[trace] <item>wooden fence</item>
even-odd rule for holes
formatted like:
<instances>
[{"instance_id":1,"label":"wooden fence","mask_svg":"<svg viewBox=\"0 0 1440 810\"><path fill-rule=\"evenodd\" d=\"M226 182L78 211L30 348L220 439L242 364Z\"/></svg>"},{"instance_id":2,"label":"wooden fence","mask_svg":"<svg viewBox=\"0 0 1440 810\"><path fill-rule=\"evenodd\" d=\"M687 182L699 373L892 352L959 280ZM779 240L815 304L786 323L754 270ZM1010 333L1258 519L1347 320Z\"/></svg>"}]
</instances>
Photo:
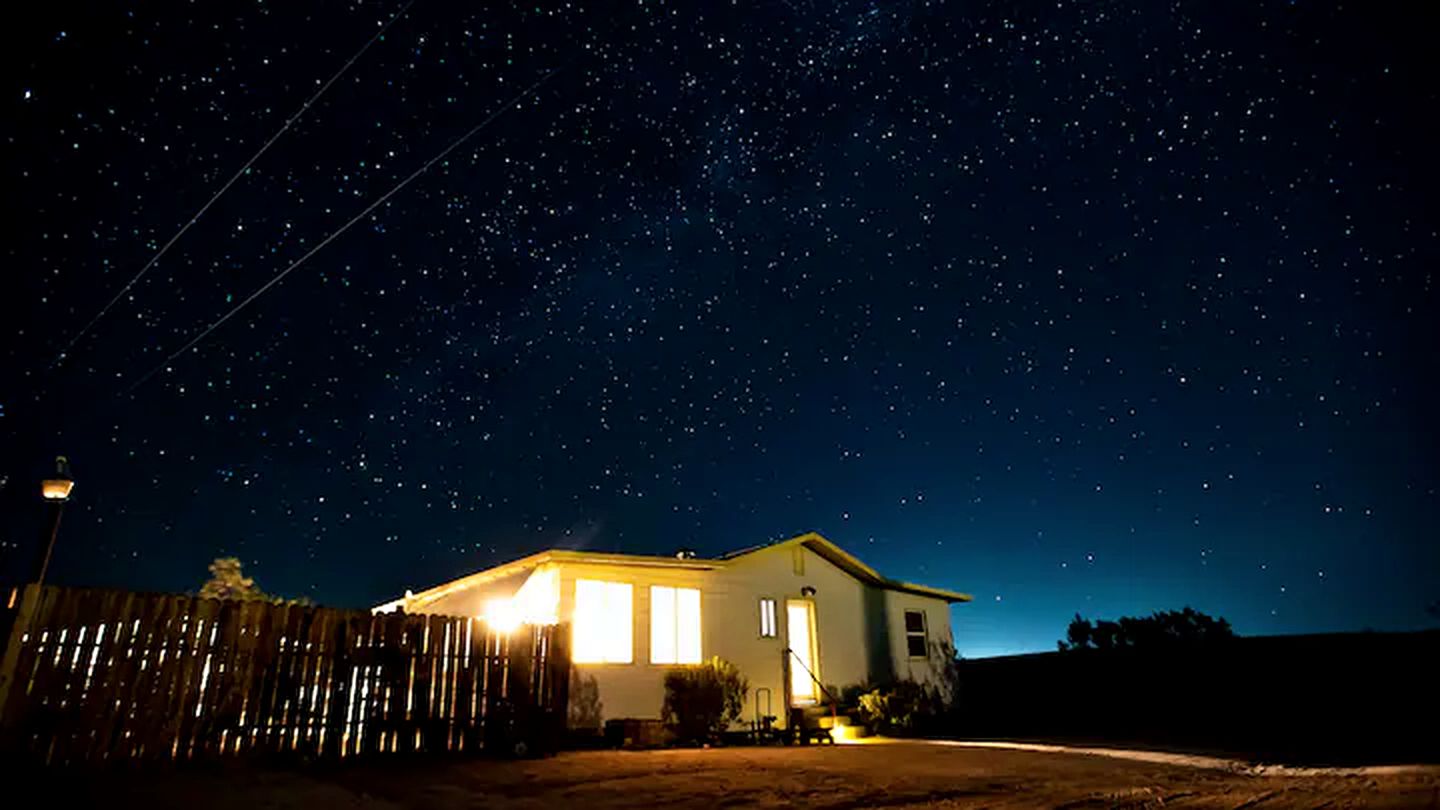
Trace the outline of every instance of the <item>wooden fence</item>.
<instances>
[{"instance_id":1,"label":"wooden fence","mask_svg":"<svg viewBox=\"0 0 1440 810\"><path fill-rule=\"evenodd\" d=\"M0 753L53 763L133 759L178 760L250 753L282 753L323 760L392 752L512 751L519 743L539 750L555 744L564 729L570 669L562 626L524 627L511 634L497 634L473 618L394 614L196 598L187 596L29 586L12 609L11 631L0 662Z\"/></svg>"}]
</instances>

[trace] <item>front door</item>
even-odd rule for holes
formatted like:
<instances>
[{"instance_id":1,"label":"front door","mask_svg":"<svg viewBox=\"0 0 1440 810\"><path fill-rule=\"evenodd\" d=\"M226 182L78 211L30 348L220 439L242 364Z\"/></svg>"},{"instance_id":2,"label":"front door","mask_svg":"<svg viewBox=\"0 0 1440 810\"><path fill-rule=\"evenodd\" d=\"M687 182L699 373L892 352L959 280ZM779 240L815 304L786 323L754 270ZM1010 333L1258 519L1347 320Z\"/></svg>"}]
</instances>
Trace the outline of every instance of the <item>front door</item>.
<instances>
[{"instance_id":1,"label":"front door","mask_svg":"<svg viewBox=\"0 0 1440 810\"><path fill-rule=\"evenodd\" d=\"M789 663L791 686L792 705L808 705L816 702L816 680L820 674L817 662L813 608L813 603L807 600L788 600L787 605L787 637L789 646L793 653Z\"/></svg>"}]
</instances>

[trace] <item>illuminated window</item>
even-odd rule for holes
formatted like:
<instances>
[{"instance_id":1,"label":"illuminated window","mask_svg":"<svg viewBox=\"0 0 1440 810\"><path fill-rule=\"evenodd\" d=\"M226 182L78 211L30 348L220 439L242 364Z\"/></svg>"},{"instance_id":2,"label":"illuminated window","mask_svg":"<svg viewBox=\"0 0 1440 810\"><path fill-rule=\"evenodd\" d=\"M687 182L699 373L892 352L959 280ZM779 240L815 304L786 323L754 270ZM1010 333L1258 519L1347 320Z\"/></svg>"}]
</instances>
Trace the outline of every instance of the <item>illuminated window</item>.
<instances>
[{"instance_id":1,"label":"illuminated window","mask_svg":"<svg viewBox=\"0 0 1440 810\"><path fill-rule=\"evenodd\" d=\"M928 645L925 615L923 611L913 610L905 610L904 615L907 650L910 658L924 658L928 656Z\"/></svg>"},{"instance_id":2,"label":"illuminated window","mask_svg":"<svg viewBox=\"0 0 1440 810\"><path fill-rule=\"evenodd\" d=\"M573 662L582 664L605 663L632 663L633 657L632 584L579 579L576 583L573 625Z\"/></svg>"},{"instance_id":3,"label":"illuminated window","mask_svg":"<svg viewBox=\"0 0 1440 810\"><path fill-rule=\"evenodd\" d=\"M759 600L760 622L760 636L770 638L777 637L777 631L776 600L769 598L763 598Z\"/></svg>"},{"instance_id":4,"label":"illuminated window","mask_svg":"<svg viewBox=\"0 0 1440 810\"><path fill-rule=\"evenodd\" d=\"M650 590L651 632L651 662L657 664L695 664L701 662L701 646L700 591L696 589L661 586L652 586Z\"/></svg>"}]
</instances>

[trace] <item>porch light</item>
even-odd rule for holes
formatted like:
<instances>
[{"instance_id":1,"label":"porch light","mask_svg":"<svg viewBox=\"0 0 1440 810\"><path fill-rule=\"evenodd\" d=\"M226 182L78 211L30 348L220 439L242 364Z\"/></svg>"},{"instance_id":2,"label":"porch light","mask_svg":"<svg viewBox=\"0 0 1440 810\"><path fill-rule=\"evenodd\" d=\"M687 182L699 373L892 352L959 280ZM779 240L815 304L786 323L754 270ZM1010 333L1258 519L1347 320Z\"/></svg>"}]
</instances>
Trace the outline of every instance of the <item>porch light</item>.
<instances>
[{"instance_id":1,"label":"porch light","mask_svg":"<svg viewBox=\"0 0 1440 810\"><path fill-rule=\"evenodd\" d=\"M506 598L487 599L481 618L495 631L502 634L508 634L516 630L522 624L523 618L519 609L514 600Z\"/></svg>"},{"instance_id":2,"label":"porch light","mask_svg":"<svg viewBox=\"0 0 1440 810\"><path fill-rule=\"evenodd\" d=\"M859 742L860 738L858 731L855 727L850 725L842 717L829 731L832 742L839 744L847 744Z\"/></svg>"},{"instance_id":3,"label":"porch light","mask_svg":"<svg viewBox=\"0 0 1440 810\"><path fill-rule=\"evenodd\" d=\"M538 625L556 624L558 620L559 594L559 580L558 569L552 566L543 566L531 575L517 592L511 597L499 597L485 600L480 618L495 631L504 634L512 633L523 624Z\"/></svg>"}]
</instances>

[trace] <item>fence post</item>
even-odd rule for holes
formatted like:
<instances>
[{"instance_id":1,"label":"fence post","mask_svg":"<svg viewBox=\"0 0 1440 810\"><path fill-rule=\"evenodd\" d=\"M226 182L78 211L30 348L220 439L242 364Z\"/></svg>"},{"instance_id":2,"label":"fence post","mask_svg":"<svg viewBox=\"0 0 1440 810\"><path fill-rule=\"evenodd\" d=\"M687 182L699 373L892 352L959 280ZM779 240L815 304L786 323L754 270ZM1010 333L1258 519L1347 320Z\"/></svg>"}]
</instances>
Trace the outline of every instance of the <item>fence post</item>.
<instances>
[{"instance_id":1,"label":"fence post","mask_svg":"<svg viewBox=\"0 0 1440 810\"><path fill-rule=\"evenodd\" d=\"M43 592L43 587L38 584L31 584L24 587L18 610L9 631L0 665L0 735L4 735L9 698L15 684L15 672L21 652L23 638L27 633Z\"/></svg>"},{"instance_id":2,"label":"fence post","mask_svg":"<svg viewBox=\"0 0 1440 810\"><path fill-rule=\"evenodd\" d=\"M568 731L569 709L569 692L571 672L569 641L569 624L556 624L545 627L549 637L547 648L547 665L549 669L550 703L549 710L553 712L550 729L552 735L549 750L558 751L564 743Z\"/></svg>"}]
</instances>

